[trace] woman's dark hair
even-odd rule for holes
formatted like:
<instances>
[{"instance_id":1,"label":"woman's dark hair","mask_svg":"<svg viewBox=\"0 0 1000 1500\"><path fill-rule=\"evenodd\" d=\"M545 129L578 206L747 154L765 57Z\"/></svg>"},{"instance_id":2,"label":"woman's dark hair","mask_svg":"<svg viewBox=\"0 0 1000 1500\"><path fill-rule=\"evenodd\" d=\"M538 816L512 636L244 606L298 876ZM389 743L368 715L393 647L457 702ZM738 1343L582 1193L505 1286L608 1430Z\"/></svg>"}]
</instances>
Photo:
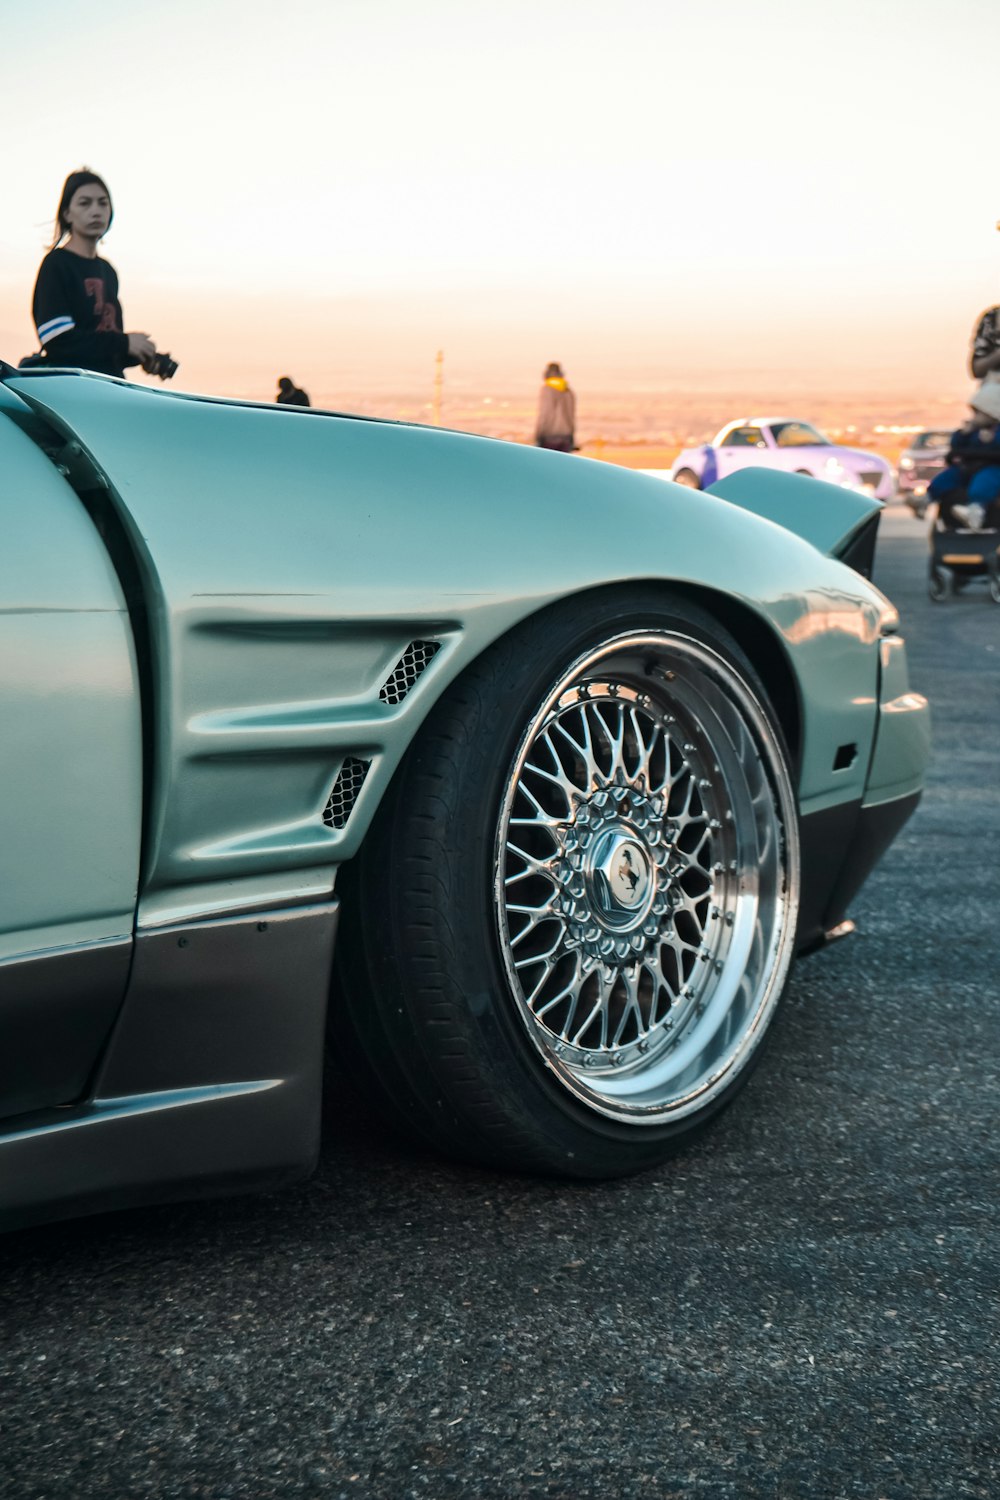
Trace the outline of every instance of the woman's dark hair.
<instances>
[{"instance_id":1,"label":"woman's dark hair","mask_svg":"<svg viewBox=\"0 0 1000 1500\"><path fill-rule=\"evenodd\" d=\"M563 372L560 365L556 362L552 362L547 365L542 379L559 378L563 377Z\"/></svg>"},{"instance_id":2,"label":"woman's dark hair","mask_svg":"<svg viewBox=\"0 0 1000 1500\"><path fill-rule=\"evenodd\" d=\"M70 232L65 220L65 214L75 194L80 188L94 184L102 188L108 197L109 205L109 228L113 217L113 207L110 193L104 180L97 174L86 168L70 173L63 186L55 222L55 234L50 248L55 248Z\"/></svg>"}]
</instances>

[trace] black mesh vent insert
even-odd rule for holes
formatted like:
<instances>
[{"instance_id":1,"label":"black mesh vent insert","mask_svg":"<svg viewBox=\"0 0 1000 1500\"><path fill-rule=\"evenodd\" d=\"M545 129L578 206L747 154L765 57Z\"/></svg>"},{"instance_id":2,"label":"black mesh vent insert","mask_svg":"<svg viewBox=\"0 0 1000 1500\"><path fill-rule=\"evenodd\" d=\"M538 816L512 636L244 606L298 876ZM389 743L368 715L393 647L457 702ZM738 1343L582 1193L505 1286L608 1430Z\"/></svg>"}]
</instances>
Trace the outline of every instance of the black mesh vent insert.
<instances>
[{"instance_id":1,"label":"black mesh vent insert","mask_svg":"<svg viewBox=\"0 0 1000 1500\"><path fill-rule=\"evenodd\" d=\"M329 799L323 814L323 821L329 828L342 829L346 824L370 768L371 762L355 757L347 757L344 762L332 789Z\"/></svg>"},{"instance_id":2,"label":"black mesh vent insert","mask_svg":"<svg viewBox=\"0 0 1000 1500\"><path fill-rule=\"evenodd\" d=\"M415 640L409 645L390 676L381 688L379 696L382 701L390 705L395 705L402 701L440 648L441 642L428 640Z\"/></svg>"}]
</instances>

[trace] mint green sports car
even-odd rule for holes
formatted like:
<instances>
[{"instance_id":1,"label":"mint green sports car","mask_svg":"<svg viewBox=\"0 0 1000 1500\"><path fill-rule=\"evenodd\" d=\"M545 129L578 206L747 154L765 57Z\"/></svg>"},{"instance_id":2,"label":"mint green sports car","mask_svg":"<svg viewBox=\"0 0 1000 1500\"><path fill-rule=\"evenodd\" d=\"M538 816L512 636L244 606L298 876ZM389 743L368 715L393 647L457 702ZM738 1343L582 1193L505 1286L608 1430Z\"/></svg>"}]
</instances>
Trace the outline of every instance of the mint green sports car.
<instances>
[{"instance_id":1,"label":"mint green sports car","mask_svg":"<svg viewBox=\"0 0 1000 1500\"><path fill-rule=\"evenodd\" d=\"M910 691L896 612L868 579L880 504L860 493L762 469L738 472L705 494L582 459L454 433L330 413L180 396L74 371L0 369L0 768L0 1221L8 1225L130 1203L279 1183L307 1173L317 1155L325 1042L411 1134L468 1159L535 1173L604 1178L656 1164L699 1131L743 1086L773 1021L793 957L848 929L850 900L917 802L928 746L927 703Z\"/></svg>"}]
</instances>

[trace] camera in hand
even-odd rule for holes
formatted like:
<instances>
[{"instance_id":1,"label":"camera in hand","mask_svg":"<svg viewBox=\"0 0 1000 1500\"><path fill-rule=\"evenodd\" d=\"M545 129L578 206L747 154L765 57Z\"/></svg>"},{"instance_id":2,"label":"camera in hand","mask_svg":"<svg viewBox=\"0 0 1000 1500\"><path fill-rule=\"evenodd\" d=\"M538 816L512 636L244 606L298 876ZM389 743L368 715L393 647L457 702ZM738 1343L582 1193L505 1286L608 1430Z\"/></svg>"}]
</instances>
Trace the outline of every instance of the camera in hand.
<instances>
[{"instance_id":1,"label":"camera in hand","mask_svg":"<svg viewBox=\"0 0 1000 1500\"><path fill-rule=\"evenodd\" d=\"M151 360L147 366L148 372L157 376L164 381L172 378L178 370L178 362L172 359L169 353L157 353Z\"/></svg>"}]
</instances>

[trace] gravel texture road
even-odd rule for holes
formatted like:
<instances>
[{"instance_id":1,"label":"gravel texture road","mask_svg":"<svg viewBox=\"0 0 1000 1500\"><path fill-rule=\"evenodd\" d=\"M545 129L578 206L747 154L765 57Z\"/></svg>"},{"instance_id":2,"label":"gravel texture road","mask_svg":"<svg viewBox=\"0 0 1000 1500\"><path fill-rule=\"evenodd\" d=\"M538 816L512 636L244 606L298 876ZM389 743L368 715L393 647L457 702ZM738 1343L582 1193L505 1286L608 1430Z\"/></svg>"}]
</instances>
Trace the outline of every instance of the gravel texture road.
<instances>
[{"instance_id":1,"label":"gravel texture road","mask_svg":"<svg viewBox=\"0 0 1000 1500\"><path fill-rule=\"evenodd\" d=\"M798 965L771 1046L744 1095L697 1147L663 1170L616 1185L566 1186L475 1172L414 1153L382 1131L345 1086L330 1107L322 1168L312 1180L284 1194L120 1214L12 1234L0 1242L0 1495L4 1500L169 1497L432 1497L808 1497L812 1500L995 1497L999 1494L997 1345L1000 996L997 935L1000 906L1000 611L978 587L941 606L926 599L924 528L895 506L884 517L876 579L902 609L913 683L935 707L935 749L925 801L857 902L858 936Z\"/></svg>"}]
</instances>

